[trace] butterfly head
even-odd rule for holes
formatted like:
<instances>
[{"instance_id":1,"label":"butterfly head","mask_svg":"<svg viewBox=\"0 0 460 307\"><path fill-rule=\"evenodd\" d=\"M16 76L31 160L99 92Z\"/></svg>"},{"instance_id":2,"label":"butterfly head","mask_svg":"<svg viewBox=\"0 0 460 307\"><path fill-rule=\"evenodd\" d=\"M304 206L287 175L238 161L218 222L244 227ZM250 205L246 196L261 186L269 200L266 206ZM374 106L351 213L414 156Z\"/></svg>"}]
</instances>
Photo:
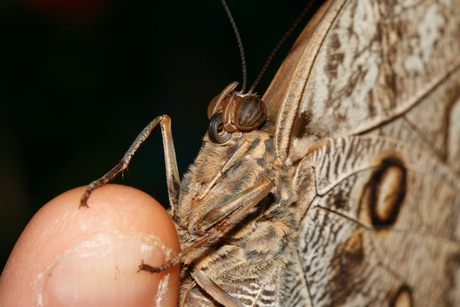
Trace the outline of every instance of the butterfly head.
<instances>
[{"instance_id":1,"label":"butterfly head","mask_svg":"<svg viewBox=\"0 0 460 307\"><path fill-rule=\"evenodd\" d=\"M244 94L234 90L239 83L233 82L226 87L221 93L212 100L208 107L208 117L210 121L208 132L209 137L212 142L221 144L227 142L234 132L246 132L255 130L261 126L265 121L267 117L267 109L264 102L253 93Z\"/></svg>"}]
</instances>

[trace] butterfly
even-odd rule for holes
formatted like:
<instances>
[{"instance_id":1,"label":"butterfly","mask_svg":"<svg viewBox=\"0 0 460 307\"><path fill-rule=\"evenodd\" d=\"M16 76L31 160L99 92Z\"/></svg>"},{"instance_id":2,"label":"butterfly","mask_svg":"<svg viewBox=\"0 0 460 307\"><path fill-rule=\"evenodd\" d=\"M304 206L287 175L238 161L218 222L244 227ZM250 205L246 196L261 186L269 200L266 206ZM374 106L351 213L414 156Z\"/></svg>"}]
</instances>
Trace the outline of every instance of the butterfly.
<instances>
[{"instance_id":1,"label":"butterfly","mask_svg":"<svg viewBox=\"0 0 460 307\"><path fill-rule=\"evenodd\" d=\"M142 269L156 272L180 261L182 265L179 306L353 306L376 305L403 306L445 306L460 305L460 143L460 5L455 1L418 1L336 0L326 2L303 30L262 99L235 90L238 84L232 83L208 106L209 128L198 156L181 181L177 170L169 117L159 116L138 137L122 161L127 162L152 129L158 125L162 127L165 150L167 181L172 216L181 242L181 254L160 268L141 264ZM91 188L106 183L98 180ZM113 172L118 172L125 166L120 164Z\"/></svg>"}]
</instances>

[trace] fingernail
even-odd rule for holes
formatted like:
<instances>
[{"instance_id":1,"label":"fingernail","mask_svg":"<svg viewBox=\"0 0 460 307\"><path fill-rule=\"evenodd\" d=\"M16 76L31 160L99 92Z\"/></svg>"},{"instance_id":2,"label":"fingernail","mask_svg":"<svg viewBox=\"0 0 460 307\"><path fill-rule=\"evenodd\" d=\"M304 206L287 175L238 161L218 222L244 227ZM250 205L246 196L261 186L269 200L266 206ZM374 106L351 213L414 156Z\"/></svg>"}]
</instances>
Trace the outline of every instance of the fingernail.
<instances>
[{"instance_id":1,"label":"fingernail","mask_svg":"<svg viewBox=\"0 0 460 307\"><path fill-rule=\"evenodd\" d=\"M155 274L142 271L138 273L138 267L142 261L153 266L163 264L171 252L155 238L147 238L143 236L121 236L105 235L93 240L84 242L61 255L47 271L43 276L43 290L41 299L44 306L154 306L160 281L168 277L165 273Z\"/></svg>"}]
</instances>

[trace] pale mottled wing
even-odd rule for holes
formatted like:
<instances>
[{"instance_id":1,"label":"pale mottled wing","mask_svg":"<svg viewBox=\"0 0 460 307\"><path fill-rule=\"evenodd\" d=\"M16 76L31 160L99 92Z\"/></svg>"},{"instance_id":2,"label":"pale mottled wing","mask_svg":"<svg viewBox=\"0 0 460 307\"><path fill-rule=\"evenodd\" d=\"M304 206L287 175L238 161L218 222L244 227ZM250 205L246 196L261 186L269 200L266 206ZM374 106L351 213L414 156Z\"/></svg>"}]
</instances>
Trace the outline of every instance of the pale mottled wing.
<instances>
[{"instance_id":1,"label":"pale mottled wing","mask_svg":"<svg viewBox=\"0 0 460 307\"><path fill-rule=\"evenodd\" d=\"M393 137L432 151L444 162L460 173L460 122L458 118L460 110L460 5L457 0L435 1L417 1L337 0L326 4L309 26L304 30L264 97L272 121L276 121L275 137L278 156L295 162L303 157L307 149L318 141L328 137L336 137L369 133Z\"/></svg>"},{"instance_id":2,"label":"pale mottled wing","mask_svg":"<svg viewBox=\"0 0 460 307\"><path fill-rule=\"evenodd\" d=\"M456 1L367 1L337 0L326 4L301 35L264 97L268 107L269 120L275 123L275 144L278 156L289 165L297 166L298 216L300 223L298 258L312 306L344 305L355 306L413 303L417 306L459 305L460 253L459 235L460 193L460 50L460 4ZM294 292L303 293L302 286L293 286Z\"/></svg>"},{"instance_id":3,"label":"pale mottled wing","mask_svg":"<svg viewBox=\"0 0 460 307\"><path fill-rule=\"evenodd\" d=\"M334 139L317 144L300 163L296 178L299 200L309 207L304 216L298 217L301 221L299 256L313 306L358 306L379 305L394 306L404 301L412 302L411 306L459 306L460 300L460 181L436 158L404 143L385 138L363 136Z\"/></svg>"}]
</instances>

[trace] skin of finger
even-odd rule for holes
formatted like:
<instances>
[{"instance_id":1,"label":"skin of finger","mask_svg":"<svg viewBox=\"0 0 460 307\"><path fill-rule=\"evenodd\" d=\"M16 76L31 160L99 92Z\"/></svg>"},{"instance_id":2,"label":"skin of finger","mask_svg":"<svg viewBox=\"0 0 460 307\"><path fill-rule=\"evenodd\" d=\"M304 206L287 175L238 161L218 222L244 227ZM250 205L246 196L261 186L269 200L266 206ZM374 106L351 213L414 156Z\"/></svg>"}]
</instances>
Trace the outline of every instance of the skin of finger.
<instances>
[{"instance_id":1,"label":"skin of finger","mask_svg":"<svg viewBox=\"0 0 460 307\"><path fill-rule=\"evenodd\" d=\"M110 184L94 191L88 202L89 208L79 207L80 199L86 187L77 188L64 193L47 203L31 220L19 238L10 256L0 279L0 306L35 306L39 305L37 298L43 283L43 274L61 254L82 242L88 241L102 233L121 234L143 234L147 237L153 235L162 242L176 254L180 251L176 233L170 217L160 204L148 195L136 189L124 186ZM179 280L179 264L164 272L170 275L167 293L163 302L162 306L175 306L178 294ZM145 272L138 273L150 274L151 278L163 278L163 274L153 274ZM152 295L156 293L152 289Z\"/></svg>"}]
</instances>

